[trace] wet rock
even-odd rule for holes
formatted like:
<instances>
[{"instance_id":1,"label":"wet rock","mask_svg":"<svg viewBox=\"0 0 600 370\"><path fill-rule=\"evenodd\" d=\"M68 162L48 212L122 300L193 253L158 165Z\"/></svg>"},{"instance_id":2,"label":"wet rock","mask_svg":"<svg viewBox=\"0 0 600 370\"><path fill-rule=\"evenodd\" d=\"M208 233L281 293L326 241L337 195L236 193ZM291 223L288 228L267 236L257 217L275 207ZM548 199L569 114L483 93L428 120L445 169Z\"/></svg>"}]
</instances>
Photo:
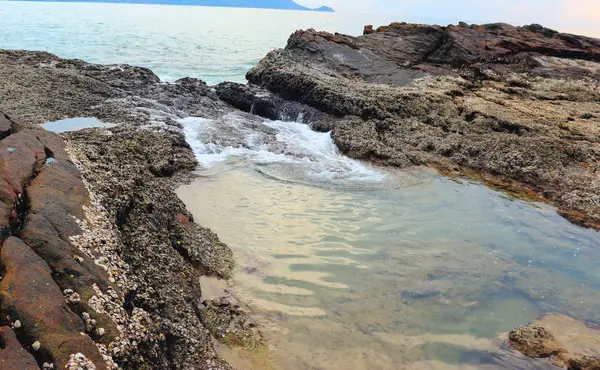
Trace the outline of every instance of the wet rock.
<instances>
[{"instance_id":1,"label":"wet rock","mask_svg":"<svg viewBox=\"0 0 600 370\"><path fill-rule=\"evenodd\" d=\"M529 357L535 358L542 357L549 357L557 355L564 351L560 346L552 334L545 328L537 326L528 326L524 327L520 327L513 330L509 333L509 339L513 347Z\"/></svg>"},{"instance_id":2,"label":"wet rock","mask_svg":"<svg viewBox=\"0 0 600 370\"><path fill-rule=\"evenodd\" d=\"M532 324L514 329L509 334L508 338L511 346L528 357L537 358L549 358L551 363L556 366L573 370L578 369L594 370L600 368L600 343L597 339L600 334L600 330L596 325L582 322L566 316L557 314L546 314Z\"/></svg>"},{"instance_id":3,"label":"wet rock","mask_svg":"<svg viewBox=\"0 0 600 370\"><path fill-rule=\"evenodd\" d=\"M327 121L328 119L325 114L309 106L293 102L287 101L257 86L251 85L246 85L230 82L224 82L215 86L216 93L220 99L243 111L273 120L299 121L308 123L319 124L323 121Z\"/></svg>"},{"instance_id":4,"label":"wet rock","mask_svg":"<svg viewBox=\"0 0 600 370\"><path fill-rule=\"evenodd\" d=\"M136 345L124 346L123 350L113 351L112 356L123 368L137 369L148 363L157 368L184 369L202 369L210 362L214 369L229 369L228 365L215 354L210 338L197 313L201 291L198 283L201 274L229 278L233 265L231 251L212 232L197 225L183 204L174 193L174 179L194 169L197 163L180 132L166 131L139 130L134 127L124 125L112 130L112 135L100 135L92 131L75 132L67 135L70 151L82 170L85 180L109 218L113 220L119 236L119 254L126 264L128 287L122 307L132 312L146 312L140 318L138 331L147 333L135 340ZM165 160L172 169L166 173L156 173L148 163L156 163ZM110 302L104 304L105 300L112 300L110 293L98 302L110 309ZM99 324L96 333L103 327Z\"/></svg>"},{"instance_id":5,"label":"wet rock","mask_svg":"<svg viewBox=\"0 0 600 370\"><path fill-rule=\"evenodd\" d=\"M4 370L37 370L39 368L33 356L24 349L19 342L14 332L8 327L0 327L0 368Z\"/></svg>"},{"instance_id":6,"label":"wet rock","mask_svg":"<svg viewBox=\"0 0 600 370\"><path fill-rule=\"evenodd\" d=\"M80 320L67 306L60 290L54 282L51 276L51 271L43 260L38 256L25 244L17 238L10 237L3 243L0 253L0 259L5 270L5 275L0 285L0 311L3 317L8 317L21 321L23 327L18 332L22 342L30 343L36 357L40 363L45 362L55 363L59 368L64 368L68 363L70 353L83 353L96 364L98 369L106 369L104 361L97 348L90 338L79 333L84 332L84 328Z\"/></svg>"},{"instance_id":7,"label":"wet rock","mask_svg":"<svg viewBox=\"0 0 600 370\"><path fill-rule=\"evenodd\" d=\"M277 103L281 103L282 100L275 97L271 94L256 87L249 85L245 85L229 82L224 82L219 84L215 87L218 97L227 102L235 107L244 111L258 115L272 120L276 120L280 118L280 113L277 107Z\"/></svg>"},{"instance_id":8,"label":"wet rock","mask_svg":"<svg viewBox=\"0 0 600 370\"><path fill-rule=\"evenodd\" d=\"M246 311L237 304L233 302L231 297L221 297L208 299L203 301L199 314L203 322L217 340L225 344L241 346L247 348L255 348L264 344L262 336L258 330L256 325L249 316Z\"/></svg>"}]
</instances>

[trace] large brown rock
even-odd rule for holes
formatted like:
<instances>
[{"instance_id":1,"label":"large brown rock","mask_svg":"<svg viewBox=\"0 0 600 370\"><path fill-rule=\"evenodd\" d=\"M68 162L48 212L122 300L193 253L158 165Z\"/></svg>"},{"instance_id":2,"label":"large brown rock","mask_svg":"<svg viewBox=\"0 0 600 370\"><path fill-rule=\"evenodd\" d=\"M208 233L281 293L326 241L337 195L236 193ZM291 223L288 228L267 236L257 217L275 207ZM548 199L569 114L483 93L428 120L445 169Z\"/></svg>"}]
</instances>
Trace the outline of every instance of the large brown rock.
<instances>
[{"instance_id":1,"label":"large brown rock","mask_svg":"<svg viewBox=\"0 0 600 370\"><path fill-rule=\"evenodd\" d=\"M53 278L62 290L73 289L82 299L77 311L89 311L86 301L96 293L92 290L93 283L105 290L108 285L108 276L93 260L72 245L69 238L82 233L75 219L84 219L83 206L89 204L88 195L78 170L73 164L64 150L64 143L60 136L38 127L21 126L0 113L10 125L9 135L0 141L0 221L3 239L11 235L21 237L49 266L53 272ZM110 320L98 318L108 332L112 332Z\"/></svg>"},{"instance_id":2,"label":"large brown rock","mask_svg":"<svg viewBox=\"0 0 600 370\"><path fill-rule=\"evenodd\" d=\"M33 356L22 347L13 331L10 327L4 326L6 327L0 327L0 369L5 370L38 370L39 368Z\"/></svg>"},{"instance_id":3,"label":"large brown rock","mask_svg":"<svg viewBox=\"0 0 600 370\"><path fill-rule=\"evenodd\" d=\"M73 165L64 151L64 144L58 135L41 130L36 133L48 153L45 164L40 168L26 189L28 201L28 210L22 234L23 240L39 255L48 263L54 273L54 277L62 290L73 289L86 299L93 295L92 285L95 284L106 289L108 278L104 271L94 264L92 260L79 251L70 244L69 237L81 234L81 230L75 219L84 219L83 207L89 203L88 195L77 168Z\"/></svg>"},{"instance_id":4,"label":"large brown rock","mask_svg":"<svg viewBox=\"0 0 600 370\"><path fill-rule=\"evenodd\" d=\"M65 368L72 354L81 353L94 363L97 369L107 369L104 361L96 346L87 335L82 335L85 331L84 325L78 316L74 314L66 304L61 291L52 279L51 272L45 262L20 240L14 237L10 237L3 244L0 253L0 260L4 268L4 277L0 284L0 311L3 317L10 317L11 321L19 320L21 324L20 333L20 340L32 348L39 362L55 363L55 368ZM35 351L34 342L39 342L39 349Z\"/></svg>"}]
</instances>

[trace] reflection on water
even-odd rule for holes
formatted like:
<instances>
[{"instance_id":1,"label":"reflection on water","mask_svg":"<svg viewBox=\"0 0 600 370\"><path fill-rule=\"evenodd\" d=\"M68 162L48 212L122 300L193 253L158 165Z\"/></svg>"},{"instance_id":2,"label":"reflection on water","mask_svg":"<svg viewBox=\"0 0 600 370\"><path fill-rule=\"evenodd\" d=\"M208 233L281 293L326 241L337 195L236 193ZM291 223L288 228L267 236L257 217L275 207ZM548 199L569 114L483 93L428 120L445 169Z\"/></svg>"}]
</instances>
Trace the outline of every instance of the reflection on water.
<instances>
[{"instance_id":1,"label":"reflection on water","mask_svg":"<svg viewBox=\"0 0 600 370\"><path fill-rule=\"evenodd\" d=\"M275 367L283 369L448 369L517 367L524 368L546 368L546 362L526 359L502 346L502 335L514 327L531 322L544 312L560 312L582 320L600 322L600 234L570 224L556 214L550 207L512 200L481 185L439 178L413 187L356 191L309 186L280 181L264 176L243 160L231 160L202 171L202 177L192 184L181 188L178 194L192 211L197 222L214 230L234 251L238 263L235 278L235 291L256 311L271 346Z\"/></svg>"},{"instance_id":2,"label":"reflection on water","mask_svg":"<svg viewBox=\"0 0 600 370\"><path fill-rule=\"evenodd\" d=\"M47 122L39 125L47 130L58 133L62 133L71 131L75 131L87 128L92 128L101 127L99 128L114 127L116 124L105 123L94 117L77 117L75 118L69 118L56 121L52 122Z\"/></svg>"}]
</instances>

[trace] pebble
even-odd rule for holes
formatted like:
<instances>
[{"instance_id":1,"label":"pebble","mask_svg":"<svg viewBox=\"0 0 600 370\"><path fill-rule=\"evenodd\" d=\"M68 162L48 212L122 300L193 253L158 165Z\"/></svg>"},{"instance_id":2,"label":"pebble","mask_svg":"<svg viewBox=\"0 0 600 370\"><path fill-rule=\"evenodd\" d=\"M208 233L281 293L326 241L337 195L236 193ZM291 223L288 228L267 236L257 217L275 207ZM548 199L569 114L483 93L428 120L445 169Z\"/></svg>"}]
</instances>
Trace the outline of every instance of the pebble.
<instances>
[{"instance_id":1,"label":"pebble","mask_svg":"<svg viewBox=\"0 0 600 370\"><path fill-rule=\"evenodd\" d=\"M39 341L35 341L32 345L32 349L35 351L38 351L39 350L41 345Z\"/></svg>"},{"instance_id":2,"label":"pebble","mask_svg":"<svg viewBox=\"0 0 600 370\"><path fill-rule=\"evenodd\" d=\"M22 324L21 324L20 320L16 320L13 325L14 329L18 329L21 328Z\"/></svg>"}]
</instances>

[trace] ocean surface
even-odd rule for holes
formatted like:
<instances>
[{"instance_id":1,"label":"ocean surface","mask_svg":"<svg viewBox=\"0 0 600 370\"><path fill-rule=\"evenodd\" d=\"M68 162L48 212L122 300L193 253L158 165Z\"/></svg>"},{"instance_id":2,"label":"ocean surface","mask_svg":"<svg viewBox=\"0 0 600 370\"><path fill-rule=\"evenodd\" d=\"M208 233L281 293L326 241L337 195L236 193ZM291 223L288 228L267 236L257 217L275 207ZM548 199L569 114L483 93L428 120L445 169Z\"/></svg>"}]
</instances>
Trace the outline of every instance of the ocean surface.
<instances>
[{"instance_id":1,"label":"ocean surface","mask_svg":"<svg viewBox=\"0 0 600 370\"><path fill-rule=\"evenodd\" d=\"M271 50L284 47L290 34L296 30L310 28L353 35L361 34L365 24L384 25L398 19L392 15L370 15L277 10L126 4L20 2L0 1L0 48L38 50L48 51L66 58L77 58L96 63L125 63L151 68L162 80L172 81L184 77L197 77L211 84L226 81L245 82L244 74Z\"/></svg>"},{"instance_id":2,"label":"ocean surface","mask_svg":"<svg viewBox=\"0 0 600 370\"><path fill-rule=\"evenodd\" d=\"M237 265L231 289L249 304L264 333L270 350L264 359L220 349L226 358L244 369L328 370L365 369L547 369L545 360L530 360L506 347L505 334L515 326L528 324L544 313L553 312L600 324L600 233L575 226L556 214L555 208L493 190L471 180L445 178L423 167L402 171L377 167L342 156L327 133L312 132L304 122L268 121L243 113L232 113L216 119L189 117L180 120L185 135L200 163L198 180L177 190L198 223L214 230L233 249ZM288 36L297 29L310 28L359 35L364 24L380 25L403 19L396 15L358 15L265 10L119 4L0 2L0 48L45 50L61 56L100 63L126 63L148 67L168 82L187 76L200 78L211 84L226 80L244 82L244 74L271 50L285 45ZM100 124L90 118L47 123L47 128L59 131ZM202 283L203 294L210 296L211 282Z\"/></svg>"}]
</instances>

